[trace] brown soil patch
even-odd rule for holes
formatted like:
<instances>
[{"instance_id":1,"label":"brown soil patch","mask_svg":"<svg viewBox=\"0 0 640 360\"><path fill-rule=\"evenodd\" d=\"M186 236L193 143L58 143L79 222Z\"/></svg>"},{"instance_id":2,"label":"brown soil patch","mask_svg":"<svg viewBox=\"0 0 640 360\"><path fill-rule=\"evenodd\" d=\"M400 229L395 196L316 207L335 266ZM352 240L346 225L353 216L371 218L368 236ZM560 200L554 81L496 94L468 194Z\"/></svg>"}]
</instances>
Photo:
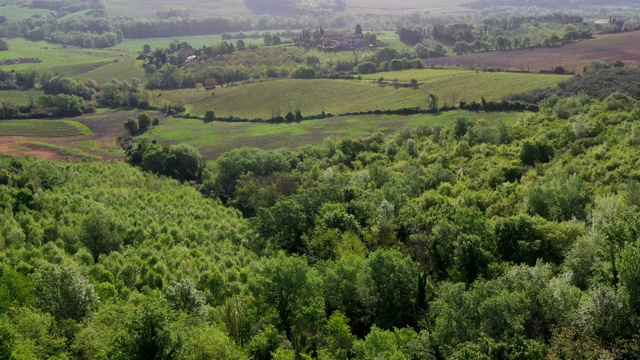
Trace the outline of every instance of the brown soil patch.
<instances>
[{"instance_id":1,"label":"brown soil patch","mask_svg":"<svg viewBox=\"0 0 640 360\"><path fill-rule=\"evenodd\" d=\"M621 60L626 64L640 66L640 49L635 45L640 43L640 31L634 31L625 33L600 35L592 39L577 42L553 47L523 49L525 50L500 51L430 59L425 60L425 65L460 65L466 67L478 66L482 68L496 68L500 69L511 68L536 71L542 69L550 69L560 65L566 69L580 72L593 59L609 62L616 60Z\"/></svg>"},{"instance_id":2,"label":"brown soil patch","mask_svg":"<svg viewBox=\"0 0 640 360\"><path fill-rule=\"evenodd\" d=\"M29 156L41 159L62 160L66 159L67 155L59 152L54 149L49 149L42 147L37 147L32 145L26 146L20 143L23 141L43 141L51 143L57 142L50 138L37 138L14 136L0 136L0 154L21 157ZM59 141L63 139L55 139Z\"/></svg>"}]
</instances>

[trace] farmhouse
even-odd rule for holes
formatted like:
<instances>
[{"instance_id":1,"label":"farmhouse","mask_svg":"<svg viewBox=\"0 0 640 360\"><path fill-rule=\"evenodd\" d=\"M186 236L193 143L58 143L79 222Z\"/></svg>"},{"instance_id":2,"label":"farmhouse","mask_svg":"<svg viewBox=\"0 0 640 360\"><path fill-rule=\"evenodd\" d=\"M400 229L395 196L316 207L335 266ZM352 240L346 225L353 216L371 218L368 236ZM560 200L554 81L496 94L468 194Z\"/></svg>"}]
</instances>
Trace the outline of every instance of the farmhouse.
<instances>
[{"instance_id":1,"label":"farmhouse","mask_svg":"<svg viewBox=\"0 0 640 360\"><path fill-rule=\"evenodd\" d=\"M351 34L347 35L324 35L323 42L322 46L324 50L350 50L359 48L366 45L366 40L362 34Z\"/></svg>"}]
</instances>

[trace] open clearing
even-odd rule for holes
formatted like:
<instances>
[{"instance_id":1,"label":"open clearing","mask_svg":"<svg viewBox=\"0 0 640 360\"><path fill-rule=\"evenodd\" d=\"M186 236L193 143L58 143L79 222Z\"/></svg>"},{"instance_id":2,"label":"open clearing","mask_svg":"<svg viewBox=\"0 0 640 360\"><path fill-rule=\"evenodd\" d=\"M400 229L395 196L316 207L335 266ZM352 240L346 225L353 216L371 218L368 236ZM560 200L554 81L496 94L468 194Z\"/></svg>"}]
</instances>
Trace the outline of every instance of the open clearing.
<instances>
[{"instance_id":1,"label":"open clearing","mask_svg":"<svg viewBox=\"0 0 640 360\"><path fill-rule=\"evenodd\" d=\"M57 73L81 79L89 79L82 75L104 66L123 62L130 65L136 54L115 50L85 49L69 46L57 45L41 41L30 41L22 38L6 39L10 50L0 52L0 59L31 58L38 58L42 62L13 65L0 65L0 70L7 71L13 70L18 71L35 70L41 73ZM129 73L122 74L117 70L110 76L122 79L126 79Z\"/></svg>"},{"instance_id":2,"label":"open clearing","mask_svg":"<svg viewBox=\"0 0 640 360\"><path fill-rule=\"evenodd\" d=\"M283 116L288 112L299 108L305 116L320 114L322 111L336 115L351 112L361 112L426 106L428 93L433 92L438 94L442 104L457 104L461 101L478 101L482 98L496 100L502 99L505 95L515 92L522 92L553 85L568 77L552 75L502 73L486 73L464 70L439 70L425 69L376 74L372 75L370 80L331 80L323 79L307 80L287 79L221 87L211 91L199 91L191 89L151 92L152 98L158 101L170 100L174 104L185 105L189 113L203 115L210 108L219 116L233 116L247 118L269 118L278 114ZM382 86L374 80L382 76L389 81L397 78L407 82L414 77L420 81L420 89L396 88L391 85Z\"/></svg>"},{"instance_id":3,"label":"open clearing","mask_svg":"<svg viewBox=\"0 0 640 360\"><path fill-rule=\"evenodd\" d=\"M2 5L0 8L0 14L5 16L10 19L18 21L36 15L44 15L53 14L53 12L49 10L43 9L35 9L27 7L23 5Z\"/></svg>"},{"instance_id":4,"label":"open clearing","mask_svg":"<svg viewBox=\"0 0 640 360\"><path fill-rule=\"evenodd\" d=\"M359 137L378 131L387 134L405 127L416 127L424 125L450 125L458 116L464 116L473 121L484 120L496 123L500 121L514 124L520 113L492 113L472 112L456 110L435 115L415 115L409 116L387 115L373 115L336 117L318 120L307 120L297 123L275 124L261 123L217 122L205 123L201 120L176 118L163 120L160 126L155 127L143 136L155 139L165 144L187 143L197 147L207 160L214 160L223 152L242 146L250 146L271 149L286 147L295 148L309 144L317 144L329 137L339 138L348 136Z\"/></svg>"},{"instance_id":5,"label":"open clearing","mask_svg":"<svg viewBox=\"0 0 640 360\"><path fill-rule=\"evenodd\" d=\"M423 61L428 65L460 65L466 67L478 66L482 68L512 68L536 70L553 68L557 66L561 66L568 70L581 71L584 66L588 64L590 60L596 59L608 62L616 60L620 60L627 64L640 65L640 48L635 45L640 43L640 31L624 33L601 35L593 39L552 47L544 47L519 50L493 52L429 59Z\"/></svg>"},{"instance_id":6,"label":"open clearing","mask_svg":"<svg viewBox=\"0 0 640 360\"><path fill-rule=\"evenodd\" d=\"M111 48L114 49L138 53L142 52L144 45L147 44L153 49L157 47L164 48L168 47L170 43L176 40L180 42L187 42L195 48L201 48L204 46L212 46L212 45L223 41L221 35L204 35L200 36L170 37L159 38L137 39L125 39L119 44L118 44ZM243 40L246 46L256 45L257 46L262 45L264 39L260 38L245 38ZM225 40L234 44L239 40L237 39ZM273 33L278 31L269 31Z\"/></svg>"}]
</instances>

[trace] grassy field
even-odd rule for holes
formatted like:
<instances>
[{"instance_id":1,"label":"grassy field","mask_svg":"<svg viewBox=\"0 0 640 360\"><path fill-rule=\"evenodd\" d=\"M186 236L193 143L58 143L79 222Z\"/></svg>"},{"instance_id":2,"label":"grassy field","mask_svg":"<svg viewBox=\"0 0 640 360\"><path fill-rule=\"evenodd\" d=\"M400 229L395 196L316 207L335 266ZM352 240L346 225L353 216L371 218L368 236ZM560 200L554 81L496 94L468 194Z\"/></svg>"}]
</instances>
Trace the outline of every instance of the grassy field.
<instances>
[{"instance_id":1,"label":"grassy field","mask_svg":"<svg viewBox=\"0 0 640 360\"><path fill-rule=\"evenodd\" d=\"M253 15L252 11L245 7L243 0L195 0L187 2L179 0L136 0L132 1L122 0L108 0L107 5L107 11L112 16L155 17L157 11L175 8L191 10L191 16L210 16ZM454 12L465 11L457 5L466 2L465 0L422 0L418 2L414 0L351 0L347 2L348 12L379 15L390 14L399 14L420 11L443 12Z\"/></svg>"},{"instance_id":2,"label":"grassy field","mask_svg":"<svg viewBox=\"0 0 640 360\"><path fill-rule=\"evenodd\" d=\"M427 11L436 12L453 12L464 11L458 5L468 1L462 0L423 0L419 1L411 0L349 0L347 3L349 12L353 12L369 14L388 14Z\"/></svg>"},{"instance_id":3,"label":"grassy field","mask_svg":"<svg viewBox=\"0 0 640 360\"><path fill-rule=\"evenodd\" d=\"M204 46L210 46L213 44L219 43L223 41L220 35L206 35L204 36L170 37L162 38L136 39L126 39L121 43L111 48L113 49L139 53L142 51L144 45L149 44L153 50L157 47L168 47L170 43L176 40L180 42L187 42L195 48L201 48ZM262 39L245 38L243 40L246 46L257 45L262 45ZM235 45L238 39L228 40Z\"/></svg>"},{"instance_id":4,"label":"grassy field","mask_svg":"<svg viewBox=\"0 0 640 360\"><path fill-rule=\"evenodd\" d=\"M39 96L44 94L44 92L39 90L32 89L30 90L0 90L0 103L15 105L25 105L31 102L35 102Z\"/></svg>"},{"instance_id":5,"label":"grassy field","mask_svg":"<svg viewBox=\"0 0 640 360\"><path fill-rule=\"evenodd\" d=\"M49 10L41 9L34 9L17 5L2 5L0 8L0 15L3 15L12 20L18 21L23 19L28 18L34 15L43 15L52 14L53 12Z\"/></svg>"},{"instance_id":6,"label":"grassy field","mask_svg":"<svg viewBox=\"0 0 640 360\"><path fill-rule=\"evenodd\" d=\"M23 64L13 65L4 65L0 66L0 70L8 71L13 70L17 71L34 70L41 72L57 73L75 77L96 69L104 65L113 63L115 60L122 61L131 61L136 55L127 52L111 50L85 49L52 44L42 41L31 41L21 38L7 39L9 47L9 51L0 52L0 59L29 58L35 57L41 59L40 63ZM113 76L119 77L120 75L116 72Z\"/></svg>"},{"instance_id":7,"label":"grassy field","mask_svg":"<svg viewBox=\"0 0 640 360\"><path fill-rule=\"evenodd\" d=\"M553 68L557 66L561 66L569 70L581 71L584 66L588 64L590 60L595 59L606 61L620 60L628 64L640 66L640 52L636 46L629 45L640 43L640 31L615 34L610 34L598 36L593 39L552 47L517 50L502 52L491 52L448 57L424 60L426 64L443 65L452 65L457 64L467 67L476 65L483 68L493 67L498 68L516 68L537 70Z\"/></svg>"},{"instance_id":8,"label":"grassy field","mask_svg":"<svg viewBox=\"0 0 640 360\"><path fill-rule=\"evenodd\" d=\"M410 70L400 72L373 74L370 80L302 80L288 79L217 88L213 97L210 91L204 92L191 89L168 91L160 91L162 98L187 107L187 112L202 115L210 108L219 116L235 116L249 118L262 117L267 118L278 114L283 115L299 107L304 115L314 115L323 112L336 114L361 111L395 109L410 107L426 107L428 92L436 92L439 96L442 104L457 104L460 100L470 101L483 98L497 100L511 93L531 90L536 88L554 85L567 77L552 75L497 73L479 73L467 70ZM395 88L390 85L382 87L373 80L381 76L388 80L398 79L408 81L413 77L421 82L419 89ZM152 98L157 99L157 92L152 92Z\"/></svg>"},{"instance_id":9,"label":"grassy field","mask_svg":"<svg viewBox=\"0 0 640 360\"><path fill-rule=\"evenodd\" d=\"M114 78L121 80L128 80L136 78L142 81L143 83L146 82L146 76L142 65L142 61L136 60L132 58L129 58L109 63L78 75L75 77L82 79L91 79L96 81L100 84L104 84L110 81Z\"/></svg>"},{"instance_id":10,"label":"grassy field","mask_svg":"<svg viewBox=\"0 0 640 360\"><path fill-rule=\"evenodd\" d=\"M75 121L59 120L4 120L0 122L0 136L13 136L36 137L63 137L86 136L93 136L93 132L85 125Z\"/></svg>"},{"instance_id":11,"label":"grassy field","mask_svg":"<svg viewBox=\"0 0 640 360\"><path fill-rule=\"evenodd\" d=\"M107 10L110 16L155 17L158 10L163 10L165 11L171 8L178 9L191 10L191 16L213 16L252 15L251 11L245 7L243 0L194 0L187 2L180 0L109 0L107 3Z\"/></svg>"},{"instance_id":12,"label":"grassy field","mask_svg":"<svg viewBox=\"0 0 640 360\"><path fill-rule=\"evenodd\" d=\"M434 115L395 116L375 115L344 117L337 117L319 120L311 120L288 124L244 123L235 123L219 122L205 123L201 120L185 119L171 119L163 120L160 125L143 136L158 140L163 143L187 143L197 147L208 160L215 159L223 152L242 146L252 146L270 149L285 147L295 148L307 144L318 144L328 137L334 137L338 138L348 136L361 137L377 131L389 134L404 127L414 127L425 125L441 124L446 126L452 123L454 119L460 116L465 116L471 120L484 120L494 122L502 120L508 123L514 123L518 117L518 113L503 113L493 114L459 111L453 111Z\"/></svg>"}]
</instances>

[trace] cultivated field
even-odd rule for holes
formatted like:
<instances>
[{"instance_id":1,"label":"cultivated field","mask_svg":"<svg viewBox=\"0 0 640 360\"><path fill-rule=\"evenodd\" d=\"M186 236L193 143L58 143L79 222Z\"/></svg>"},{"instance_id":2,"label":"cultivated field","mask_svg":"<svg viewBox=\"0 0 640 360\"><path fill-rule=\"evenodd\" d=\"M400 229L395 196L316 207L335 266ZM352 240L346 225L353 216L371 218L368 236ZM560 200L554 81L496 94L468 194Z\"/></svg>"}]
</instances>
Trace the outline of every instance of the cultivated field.
<instances>
[{"instance_id":1,"label":"cultivated field","mask_svg":"<svg viewBox=\"0 0 640 360\"><path fill-rule=\"evenodd\" d=\"M348 11L353 12L369 14L379 14L402 13L422 11L441 12L453 12L466 11L458 6L469 1L461 0L423 0L419 1L411 0L347 0Z\"/></svg>"},{"instance_id":2,"label":"cultivated field","mask_svg":"<svg viewBox=\"0 0 640 360\"><path fill-rule=\"evenodd\" d=\"M68 120L16 120L0 121L0 154L16 156L33 156L41 158L58 159L78 159L82 158L114 160L123 158L123 153L116 141L117 137L125 135L123 124L128 117L137 117L138 112L132 111L99 111L98 113L85 115ZM150 114L156 117L156 113Z\"/></svg>"},{"instance_id":3,"label":"cultivated field","mask_svg":"<svg viewBox=\"0 0 640 360\"><path fill-rule=\"evenodd\" d=\"M607 61L620 60L628 64L640 65L640 48L635 45L640 43L640 31L615 34L610 34L598 36L593 39L552 47L496 52L491 52L448 57L424 60L427 65L454 65L458 64L465 67L478 66L482 68L512 68L537 70L553 68L557 66L561 66L569 70L579 71L593 59Z\"/></svg>"},{"instance_id":4,"label":"cultivated field","mask_svg":"<svg viewBox=\"0 0 640 360\"><path fill-rule=\"evenodd\" d=\"M478 112L456 111L433 115L393 116L381 115L351 116L339 117L317 120L306 120L298 123L282 124L252 123L237 123L219 122L205 123L201 120L187 119L169 119L161 121L161 125L154 128L144 136L169 144L188 143L198 148L206 159L211 160L216 158L223 152L242 146L250 146L271 149L286 147L294 148L308 144L318 144L328 137L335 137L339 138L348 136L359 137L378 131L388 134L404 127L414 127L438 124L449 126L458 116L464 116L473 121L478 120L484 120L496 123L502 121L509 123L516 123L519 113L495 113L489 114Z\"/></svg>"},{"instance_id":5,"label":"cultivated field","mask_svg":"<svg viewBox=\"0 0 640 360\"><path fill-rule=\"evenodd\" d=\"M31 41L21 38L16 38L12 39L6 39L10 50L0 52L0 60L4 59L27 58L37 58L42 61L39 63L35 63L12 65L1 65L0 70L8 71L13 70L17 71L34 70L41 72L57 73L69 76L85 78L79 75L99 68L104 65L110 64L116 61L132 61L135 55L127 52L111 50L85 49L52 44L42 41ZM116 77L120 77L119 72L114 72L112 76Z\"/></svg>"},{"instance_id":6,"label":"cultivated field","mask_svg":"<svg viewBox=\"0 0 640 360\"><path fill-rule=\"evenodd\" d=\"M252 13L249 9L245 7L243 0L194 0L187 2L180 0L110 0L106 2L109 15L114 16L154 17L159 10L165 11L172 8L177 9L191 10L191 16L216 16L251 15Z\"/></svg>"},{"instance_id":7,"label":"cultivated field","mask_svg":"<svg viewBox=\"0 0 640 360\"><path fill-rule=\"evenodd\" d=\"M121 50L138 53L142 52L144 44L149 44L152 50L158 47L164 48L168 47L170 43L176 40L180 42L187 42L195 48L201 48L204 46L210 46L222 42L221 35L205 35L201 36L172 37L160 38L136 39L126 39L111 49ZM246 46L257 45L257 46L262 45L263 41L262 38L257 39L251 38L242 39L244 40ZM227 40L235 45L238 39Z\"/></svg>"},{"instance_id":8,"label":"cultivated field","mask_svg":"<svg viewBox=\"0 0 640 360\"><path fill-rule=\"evenodd\" d=\"M191 16L214 16L253 15L252 11L245 7L243 0L196 0L187 2L179 0L129 0L108 0L107 5L108 13L113 16L155 17L157 10L168 10L172 8L186 9L191 10ZM347 0L348 12L367 14L397 14L420 11L443 12L452 12L467 11L457 6L468 1L462 0L423 0L419 1L413 0Z\"/></svg>"},{"instance_id":9,"label":"cultivated field","mask_svg":"<svg viewBox=\"0 0 640 360\"><path fill-rule=\"evenodd\" d=\"M0 136L13 136L36 137L63 137L86 136L93 136L93 132L85 125L75 121L61 120L2 120L0 123Z\"/></svg>"},{"instance_id":10,"label":"cultivated field","mask_svg":"<svg viewBox=\"0 0 640 360\"><path fill-rule=\"evenodd\" d=\"M14 105L25 105L36 101L38 97L44 94L44 92L40 90L31 89L29 90L0 90L0 103Z\"/></svg>"},{"instance_id":11,"label":"cultivated field","mask_svg":"<svg viewBox=\"0 0 640 360\"><path fill-rule=\"evenodd\" d=\"M234 116L248 118L262 117L269 118L274 115L283 115L299 107L304 115L314 115L323 112L337 114L362 111L396 109L408 107L426 107L428 92L438 93L442 104L456 104L462 100L468 101L486 99L499 100L509 93L526 91L542 87L551 86L568 77L553 75L498 73L485 73L466 70L436 70L426 69L376 74L370 76L370 80L329 80L325 79L307 80L286 79L233 86L220 87L212 91L199 91L191 89L152 92L152 98L166 100L186 106L188 113L203 115L209 108L219 116ZM390 84L382 86L375 81L381 76L389 81L396 79L407 82L414 78L419 79L420 89L396 88Z\"/></svg>"},{"instance_id":12,"label":"cultivated field","mask_svg":"<svg viewBox=\"0 0 640 360\"><path fill-rule=\"evenodd\" d=\"M145 83L147 79L142 64L144 62L131 58L109 63L84 73L78 75L75 77L83 80L90 79L94 80L100 84L106 84L114 78L121 80L129 80L136 78Z\"/></svg>"}]
</instances>

